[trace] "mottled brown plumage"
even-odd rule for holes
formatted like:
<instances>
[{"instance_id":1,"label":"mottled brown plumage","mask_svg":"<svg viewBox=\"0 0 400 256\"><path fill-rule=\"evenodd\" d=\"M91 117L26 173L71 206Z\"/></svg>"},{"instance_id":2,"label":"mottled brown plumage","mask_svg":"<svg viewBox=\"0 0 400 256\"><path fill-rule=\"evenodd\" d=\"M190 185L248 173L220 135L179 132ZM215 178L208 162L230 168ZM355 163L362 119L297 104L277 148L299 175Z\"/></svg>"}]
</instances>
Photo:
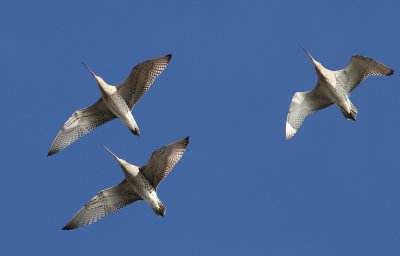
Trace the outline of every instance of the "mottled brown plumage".
<instances>
[{"instance_id":1,"label":"mottled brown plumage","mask_svg":"<svg viewBox=\"0 0 400 256\"><path fill-rule=\"evenodd\" d=\"M92 223L138 200L145 200L152 208L157 215L164 216L166 212L166 208L158 197L157 192L157 186L166 176L183 155L189 142L189 136L181 140L165 146L153 152L152 156L147 164L139 168L120 158L106 148L119 163L125 175L125 179L119 184L108 189L103 190L98 193L87 203L86 203L63 229L68 230L84 226Z\"/></svg>"},{"instance_id":2,"label":"mottled brown plumage","mask_svg":"<svg viewBox=\"0 0 400 256\"><path fill-rule=\"evenodd\" d=\"M357 55L353 56L345 69L336 71L332 71L325 68L317 61L303 48L312 61L314 65L318 78L317 86L312 90L305 92L296 92L293 97L290 105L286 123L286 139L288 140L292 138L298 130L307 116L315 112L325 108L333 104L337 105L346 119L355 120L358 111L349 98L350 92L356 88L363 80L369 76L388 76L392 75L394 71L387 66L370 58Z\"/></svg>"},{"instance_id":3,"label":"mottled brown plumage","mask_svg":"<svg viewBox=\"0 0 400 256\"><path fill-rule=\"evenodd\" d=\"M105 123L117 117L126 125L133 134L139 135L140 131L132 115L131 111L135 105L143 95L150 87L156 78L166 67L169 63L172 55L169 54L162 57L146 61L135 66L132 70L127 80L117 86L108 85L105 81L86 66L96 80L102 95L102 96L96 103L91 106L74 112L61 129L54 140L48 153L48 157L60 151L91 131Z\"/></svg>"}]
</instances>

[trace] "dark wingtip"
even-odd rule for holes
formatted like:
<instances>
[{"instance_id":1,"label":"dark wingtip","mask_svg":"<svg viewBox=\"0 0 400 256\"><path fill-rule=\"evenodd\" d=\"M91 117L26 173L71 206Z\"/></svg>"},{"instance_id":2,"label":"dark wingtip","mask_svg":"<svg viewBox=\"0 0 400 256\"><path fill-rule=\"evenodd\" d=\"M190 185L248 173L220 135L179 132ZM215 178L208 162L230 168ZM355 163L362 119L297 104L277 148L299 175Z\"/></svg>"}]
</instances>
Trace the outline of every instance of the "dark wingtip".
<instances>
[{"instance_id":1,"label":"dark wingtip","mask_svg":"<svg viewBox=\"0 0 400 256\"><path fill-rule=\"evenodd\" d=\"M167 60L166 61L168 65L172 57L172 54L168 54L164 56L161 58L166 58Z\"/></svg>"},{"instance_id":2,"label":"dark wingtip","mask_svg":"<svg viewBox=\"0 0 400 256\"><path fill-rule=\"evenodd\" d=\"M56 148L58 147L53 147L53 144L52 144L48 152L47 157L51 156L61 151L63 148L62 149Z\"/></svg>"},{"instance_id":3,"label":"dark wingtip","mask_svg":"<svg viewBox=\"0 0 400 256\"><path fill-rule=\"evenodd\" d=\"M74 229L70 226L67 225L63 227L62 230L69 230Z\"/></svg>"},{"instance_id":4,"label":"dark wingtip","mask_svg":"<svg viewBox=\"0 0 400 256\"><path fill-rule=\"evenodd\" d=\"M390 69L389 73L386 75L390 76L394 74L394 70L392 69Z\"/></svg>"},{"instance_id":5,"label":"dark wingtip","mask_svg":"<svg viewBox=\"0 0 400 256\"><path fill-rule=\"evenodd\" d=\"M189 141L190 137L191 136L188 136L184 138L183 141L185 144L186 147L188 145L190 140Z\"/></svg>"}]
</instances>

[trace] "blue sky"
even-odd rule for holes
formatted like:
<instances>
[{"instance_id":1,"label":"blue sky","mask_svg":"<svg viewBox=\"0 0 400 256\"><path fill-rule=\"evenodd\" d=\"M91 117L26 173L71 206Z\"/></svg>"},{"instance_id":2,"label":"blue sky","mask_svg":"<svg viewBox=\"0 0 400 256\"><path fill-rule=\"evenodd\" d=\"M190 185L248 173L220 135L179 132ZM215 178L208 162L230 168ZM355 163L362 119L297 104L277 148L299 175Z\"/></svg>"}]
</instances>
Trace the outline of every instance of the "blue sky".
<instances>
[{"instance_id":1,"label":"blue sky","mask_svg":"<svg viewBox=\"0 0 400 256\"><path fill-rule=\"evenodd\" d=\"M0 3L1 59L3 125L1 134L2 164L0 193L2 197L0 244L0 255L115 255L125 253L132 255L276 255L280 256L355 255L400 255L400 222L398 150L400 117L397 112L400 79L398 75L386 78L369 78L353 93L351 99L359 110L357 122L346 121L336 107L331 107L309 117L291 141L285 141L285 120L293 92L312 89L316 83L315 69L297 43L303 44L315 58L331 69L342 69L354 53L369 56L385 63L397 72L400 40L396 27L400 21L398 1L316 1L9 1ZM159 188L159 195L168 209L165 219L156 216L143 201L130 206L89 226L71 231L60 230L84 203L100 190L121 182L123 175L117 163L100 145L106 145L121 157L136 165L145 164L153 150L188 135L192 136L189 147L182 159ZM79 62L84 61L110 84L124 82L134 64L168 53L174 54L171 63L134 109L133 114L141 130L141 137L134 137L119 120L110 122L81 139L63 151L49 158L46 153L58 131L73 111L90 105L100 97L95 81Z\"/></svg>"}]
</instances>

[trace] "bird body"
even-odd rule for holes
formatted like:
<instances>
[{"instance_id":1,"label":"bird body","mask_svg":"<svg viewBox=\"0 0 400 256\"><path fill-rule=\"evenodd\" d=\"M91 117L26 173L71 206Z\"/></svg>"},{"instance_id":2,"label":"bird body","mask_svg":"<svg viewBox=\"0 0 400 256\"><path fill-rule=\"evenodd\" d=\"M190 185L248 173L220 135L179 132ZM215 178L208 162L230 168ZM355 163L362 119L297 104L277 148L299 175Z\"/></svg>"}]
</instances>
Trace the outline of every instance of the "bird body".
<instances>
[{"instance_id":1,"label":"bird body","mask_svg":"<svg viewBox=\"0 0 400 256\"><path fill-rule=\"evenodd\" d=\"M341 109L350 114L351 114L351 107L352 103L350 102L349 95L344 91L342 87L337 81L336 76L338 71L332 71L327 69L318 63L316 66L316 71L318 75L318 83L321 87L321 93L324 97L329 99L332 103L338 105Z\"/></svg>"},{"instance_id":2,"label":"bird body","mask_svg":"<svg viewBox=\"0 0 400 256\"><path fill-rule=\"evenodd\" d=\"M148 163L140 168L120 158L106 148L118 162L124 173L125 178L122 182L115 186L101 191L94 196L88 203L86 203L63 229L69 230L84 226L92 223L138 200L142 200L146 201L157 215L165 217L166 209L157 194L157 187L162 180L167 176L174 166L180 159L183 155L189 142L189 136L183 139L165 146L153 152L153 153Z\"/></svg>"},{"instance_id":3,"label":"bird body","mask_svg":"<svg viewBox=\"0 0 400 256\"><path fill-rule=\"evenodd\" d=\"M124 123L133 134L138 136L140 135L140 131L138 126L128 106L125 101L120 94L117 91L110 95L102 95L102 98L109 110Z\"/></svg>"},{"instance_id":4,"label":"bird body","mask_svg":"<svg viewBox=\"0 0 400 256\"><path fill-rule=\"evenodd\" d=\"M350 92L354 89L368 76L389 76L393 74L393 70L381 63L367 57L357 55L353 56L346 68L342 70L334 71L325 68L321 63L317 61L303 48L312 61L314 65L317 74L318 80L317 84L313 90L305 92L296 92L293 97L290 105L286 123L286 139L291 139L300 127L306 117L314 112L321 110L333 104L337 105L346 119L356 120L357 109L350 100Z\"/></svg>"},{"instance_id":5,"label":"bird body","mask_svg":"<svg viewBox=\"0 0 400 256\"><path fill-rule=\"evenodd\" d=\"M134 106L153 83L156 78L166 67L169 63L172 55L170 54L164 56L146 61L136 65L132 70L127 80L117 86L113 86L108 84L100 77L95 74L90 68L83 64L94 77L101 92L101 98L94 104L86 108L75 111L60 130L53 142L48 153L48 157L60 151L91 131L100 126L115 118L119 118L129 129L134 135L139 135L140 131L136 122L131 112Z\"/></svg>"},{"instance_id":6,"label":"bird body","mask_svg":"<svg viewBox=\"0 0 400 256\"><path fill-rule=\"evenodd\" d=\"M133 134L138 135L140 134L140 131L127 104L123 98L119 93L116 86L109 85L100 77L95 74L90 68L85 65L85 66L92 74L96 80L97 83L100 90L102 99L109 110L113 114L121 120L128 128Z\"/></svg>"},{"instance_id":7,"label":"bird body","mask_svg":"<svg viewBox=\"0 0 400 256\"><path fill-rule=\"evenodd\" d=\"M156 213L160 212L161 205L158 203L161 202L154 188L146 178L140 171L138 167L118 157L107 148L106 148L114 157L119 163L124 173L125 179L134 193L138 195L150 205Z\"/></svg>"}]
</instances>

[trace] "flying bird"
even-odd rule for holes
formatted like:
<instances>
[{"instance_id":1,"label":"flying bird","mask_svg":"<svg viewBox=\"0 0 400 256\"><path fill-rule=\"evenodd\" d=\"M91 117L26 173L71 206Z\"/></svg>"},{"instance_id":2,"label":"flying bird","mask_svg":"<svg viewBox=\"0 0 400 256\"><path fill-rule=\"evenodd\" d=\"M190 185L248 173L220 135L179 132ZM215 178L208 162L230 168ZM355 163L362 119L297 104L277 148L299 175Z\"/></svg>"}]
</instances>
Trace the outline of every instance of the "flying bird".
<instances>
[{"instance_id":1,"label":"flying bird","mask_svg":"<svg viewBox=\"0 0 400 256\"><path fill-rule=\"evenodd\" d=\"M387 66L370 58L358 55L352 56L346 68L336 71L326 69L320 62L316 61L304 47L300 45L309 57L313 63L318 77L318 81L316 87L312 90L305 92L296 92L293 97L290 105L286 123L286 139L289 140L295 135L306 117L314 112L321 110L333 104L337 105L346 119L355 121L358 110L349 99L350 93L365 79L369 76L388 76L392 75L394 71Z\"/></svg>"},{"instance_id":2,"label":"flying bird","mask_svg":"<svg viewBox=\"0 0 400 256\"><path fill-rule=\"evenodd\" d=\"M129 129L133 134L139 136L140 132L139 128L131 112L133 108L143 95L150 87L159 74L164 70L170 61L172 54L149 60L136 65L132 70L127 80L117 86L113 86L106 83L102 78L98 76L88 67L82 63L94 77L101 92L101 98L94 104L86 108L75 111L67 121L57 135L52 144L48 153L48 156L55 154L71 144L78 139L103 124L118 117Z\"/></svg>"},{"instance_id":3,"label":"flying bird","mask_svg":"<svg viewBox=\"0 0 400 256\"><path fill-rule=\"evenodd\" d=\"M164 217L166 213L166 209L157 194L157 188L159 184L169 173L174 166L182 157L189 142L189 136L181 140L165 146L153 152L150 159L146 165L139 167L131 164L117 156L107 148L106 149L118 162L124 173L125 178L122 182L115 186L101 191L94 196L90 201L83 206L67 225L62 228L65 230L69 230L88 225L138 200L145 200L152 208L155 214Z\"/></svg>"}]
</instances>

